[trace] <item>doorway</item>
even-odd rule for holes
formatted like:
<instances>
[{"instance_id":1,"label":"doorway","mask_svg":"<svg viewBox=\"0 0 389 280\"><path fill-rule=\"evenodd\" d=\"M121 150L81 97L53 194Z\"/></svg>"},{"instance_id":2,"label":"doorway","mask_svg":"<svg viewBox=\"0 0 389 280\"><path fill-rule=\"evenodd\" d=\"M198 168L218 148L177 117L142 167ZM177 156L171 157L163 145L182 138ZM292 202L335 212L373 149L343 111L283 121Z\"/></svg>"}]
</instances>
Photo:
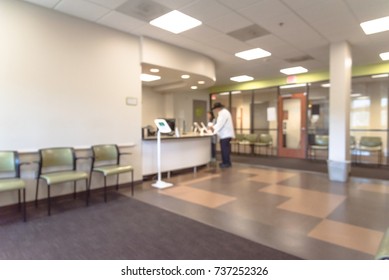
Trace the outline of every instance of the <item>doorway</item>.
<instances>
[{"instance_id":1,"label":"doorway","mask_svg":"<svg viewBox=\"0 0 389 280\"><path fill-rule=\"evenodd\" d=\"M307 113L306 108L307 97L305 93L295 93L293 94L283 95L279 96L278 101L278 154L280 157L301 158L305 158L306 156L307 135L306 126Z\"/></svg>"}]
</instances>

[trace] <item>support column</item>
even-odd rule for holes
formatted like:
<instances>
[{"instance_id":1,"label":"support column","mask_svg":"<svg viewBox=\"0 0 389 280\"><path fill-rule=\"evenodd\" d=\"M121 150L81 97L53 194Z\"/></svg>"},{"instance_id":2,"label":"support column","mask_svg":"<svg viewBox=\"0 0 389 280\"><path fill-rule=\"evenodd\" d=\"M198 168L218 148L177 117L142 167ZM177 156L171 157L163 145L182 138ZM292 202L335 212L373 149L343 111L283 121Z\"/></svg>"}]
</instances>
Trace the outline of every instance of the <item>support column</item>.
<instances>
[{"instance_id":1,"label":"support column","mask_svg":"<svg viewBox=\"0 0 389 280\"><path fill-rule=\"evenodd\" d=\"M347 182L351 166L350 157L350 105L351 83L351 71L352 65L351 48L347 42L333 43L330 48L330 95L329 118L329 154L328 167L329 179L333 181Z\"/></svg>"}]
</instances>

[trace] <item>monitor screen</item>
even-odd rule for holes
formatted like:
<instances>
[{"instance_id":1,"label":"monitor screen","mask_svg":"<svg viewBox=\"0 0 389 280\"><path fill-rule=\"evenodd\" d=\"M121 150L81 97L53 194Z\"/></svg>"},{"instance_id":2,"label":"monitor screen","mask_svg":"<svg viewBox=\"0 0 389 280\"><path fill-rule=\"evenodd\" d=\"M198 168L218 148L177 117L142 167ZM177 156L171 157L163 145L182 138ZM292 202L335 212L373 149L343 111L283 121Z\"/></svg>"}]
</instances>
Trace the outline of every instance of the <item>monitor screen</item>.
<instances>
[{"instance_id":1,"label":"monitor screen","mask_svg":"<svg viewBox=\"0 0 389 280\"><path fill-rule=\"evenodd\" d=\"M175 126L176 126L175 124L176 120L174 119L167 119L165 118L166 121L170 127L173 132L175 131Z\"/></svg>"}]
</instances>

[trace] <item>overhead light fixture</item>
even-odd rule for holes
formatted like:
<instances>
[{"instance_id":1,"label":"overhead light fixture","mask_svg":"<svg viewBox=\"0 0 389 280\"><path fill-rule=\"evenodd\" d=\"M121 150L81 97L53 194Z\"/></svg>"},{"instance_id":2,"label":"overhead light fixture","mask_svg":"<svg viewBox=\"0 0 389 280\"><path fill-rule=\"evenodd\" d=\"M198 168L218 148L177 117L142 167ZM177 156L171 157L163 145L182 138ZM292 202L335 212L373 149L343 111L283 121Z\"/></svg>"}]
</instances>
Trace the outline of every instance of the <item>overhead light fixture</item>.
<instances>
[{"instance_id":1,"label":"overhead light fixture","mask_svg":"<svg viewBox=\"0 0 389 280\"><path fill-rule=\"evenodd\" d=\"M252 49L236 53L235 52L235 56L239 57L246 60L252 60L261 58L266 57L271 55L271 53L260 48L255 48L253 49Z\"/></svg>"},{"instance_id":2,"label":"overhead light fixture","mask_svg":"<svg viewBox=\"0 0 389 280\"><path fill-rule=\"evenodd\" d=\"M185 74L180 77L183 79L189 79L190 77L190 75Z\"/></svg>"},{"instance_id":3,"label":"overhead light fixture","mask_svg":"<svg viewBox=\"0 0 389 280\"><path fill-rule=\"evenodd\" d=\"M326 88L330 88L330 83L325 83L320 85L322 86L320 87Z\"/></svg>"},{"instance_id":4,"label":"overhead light fixture","mask_svg":"<svg viewBox=\"0 0 389 280\"><path fill-rule=\"evenodd\" d=\"M205 84L205 81L198 81L198 84L202 84L201 85Z\"/></svg>"},{"instance_id":5,"label":"overhead light fixture","mask_svg":"<svg viewBox=\"0 0 389 280\"><path fill-rule=\"evenodd\" d=\"M198 87L196 86L191 86L191 89L196 90L194 89L198 89Z\"/></svg>"},{"instance_id":6,"label":"overhead light fixture","mask_svg":"<svg viewBox=\"0 0 389 280\"><path fill-rule=\"evenodd\" d=\"M151 67L150 72L154 73L158 73L160 70L157 68L152 68Z\"/></svg>"},{"instance_id":7,"label":"overhead light fixture","mask_svg":"<svg viewBox=\"0 0 389 280\"><path fill-rule=\"evenodd\" d=\"M368 35L381 32L388 31L389 29L389 16L385 16L387 17L384 17L368 21L361 23L360 25L364 32Z\"/></svg>"},{"instance_id":8,"label":"overhead light fixture","mask_svg":"<svg viewBox=\"0 0 389 280\"><path fill-rule=\"evenodd\" d=\"M250 76L244 75L239 76L231 77L230 80L237 82L241 82L252 81L254 78Z\"/></svg>"},{"instance_id":9,"label":"overhead light fixture","mask_svg":"<svg viewBox=\"0 0 389 280\"><path fill-rule=\"evenodd\" d=\"M305 73L309 71L305 68L300 66L296 66L298 67L294 67L282 69L281 68L280 72L287 75L291 75Z\"/></svg>"},{"instance_id":10,"label":"overhead light fixture","mask_svg":"<svg viewBox=\"0 0 389 280\"><path fill-rule=\"evenodd\" d=\"M363 95L360 93L352 93L350 96L353 98L360 97Z\"/></svg>"},{"instance_id":11,"label":"overhead light fixture","mask_svg":"<svg viewBox=\"0 0 389 280\"><path fill-rule=\"evenodd\" d=\"M231 91L231 96L232 95L239 94L243 93L240 91ZM223 93L219 93L219 95L229 95L230 93L230 92L221 92Z\"/></svg>"},{"instance_id":12,"label":"overhead light fixture","mask_svg":"<svg viewBox=\"0 0 389 280\"><path fill-rule=\"evenodd\" d=\"M162 78L160 76L147 74L142 73L141 76L141 81L148 82L156 81L157 80L158 80Z\"/></svg>"},{"instance_id":13,"label":"overhead light fixture","mask_svg":"<svg viewBox=\"0 0 389 280\"><path fill-rule=\"evenodd\" d=\"M370 77L374 79L377 78L384 78L389 77L389 74L376 74L378 75L373 75Z\"/></svg>"},{"instance_id":14,"label":"overhead light fixture","mask_svg":"<svg viewBox=\"0 0 389 280\"><path fill-rule=\"evenodd\" d=\"M389 60L389 52L384 52L386 53L381 53L380 55L381 59L385 61L388 60Z\"/></svg>"},{"instance_id":15,"label":"overhead light fixture","mask_svg":"<svg viewBox=\"0 0 389 280\"><path fill-rule=\"evenodd\" d=\"M303 84L292 84L280 86L280 89L285 89L294 88L301 87L305 87L308 85L305 83L301 83Z\"/></svg>"},{"instance_id":16,"label":"overhead light fixture","mask_svg":"<svg viewBox=\"0 0 389 280\"><path fill-rule=\"evenodd\" d=\"M172 11L155 19L151 21L150 20L150 24L159 28L166 30L175 34L177 34L193 28L202 24L202 22L194 18L175 10Z\"/></svg>"}]
</instances>

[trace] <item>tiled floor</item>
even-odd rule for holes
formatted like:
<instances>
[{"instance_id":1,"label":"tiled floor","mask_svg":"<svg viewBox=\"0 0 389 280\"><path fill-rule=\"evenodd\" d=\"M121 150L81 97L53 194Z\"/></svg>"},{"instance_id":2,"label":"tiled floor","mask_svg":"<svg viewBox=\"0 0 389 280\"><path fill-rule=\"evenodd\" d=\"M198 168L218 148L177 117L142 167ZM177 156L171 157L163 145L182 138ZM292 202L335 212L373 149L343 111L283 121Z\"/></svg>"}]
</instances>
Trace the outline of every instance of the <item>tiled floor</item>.
<instances>
[{"instance_id":1,"label":"tiled floor","mask_svg":"<svg viewBox=\"0 0 389 280\"><path fill-rule=\"evenodd\" d=\"M166 180L173 183L173 187L160 190L151 187L152 181L145 181L136 191L135 198L162 208L263 244L306 259L373 259L385 231L389 226L389 181L383 181L352 178L346 183L330 182L325 174L294 171L239 164L234 164L233 168L223 169L212 167L201 169L197 172L174 176Z\"/></svg>"}]
</instances>

